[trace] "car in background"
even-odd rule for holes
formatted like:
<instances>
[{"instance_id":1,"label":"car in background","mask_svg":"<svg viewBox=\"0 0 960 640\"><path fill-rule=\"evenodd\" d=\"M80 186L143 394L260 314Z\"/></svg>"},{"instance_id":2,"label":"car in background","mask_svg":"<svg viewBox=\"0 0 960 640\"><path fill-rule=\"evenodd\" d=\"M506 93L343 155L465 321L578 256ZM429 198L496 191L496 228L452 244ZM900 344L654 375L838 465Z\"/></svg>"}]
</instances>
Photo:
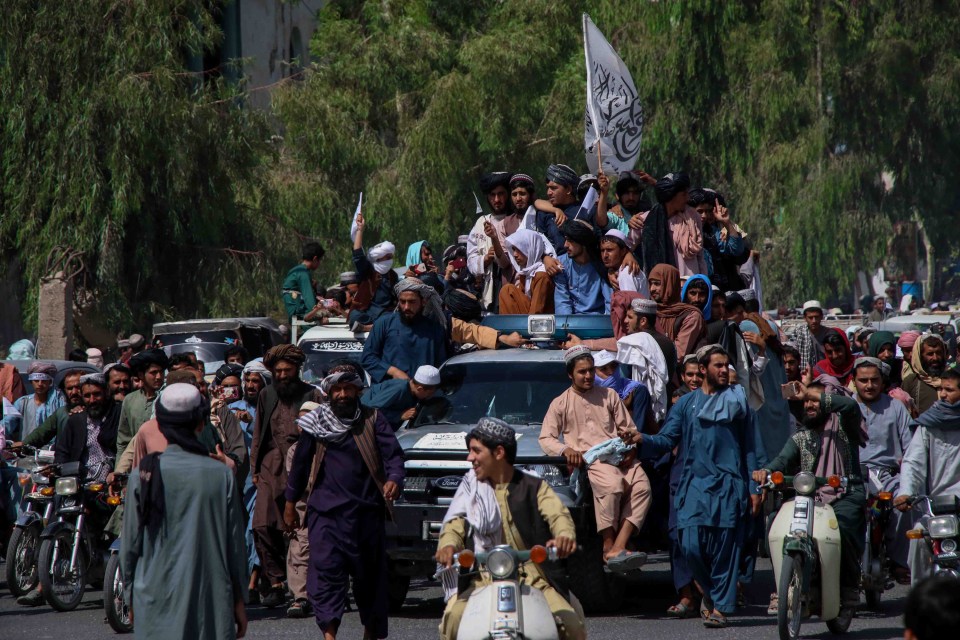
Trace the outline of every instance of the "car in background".
<instances>
[{"instance_id":1,"label":"car in background","mask_svg":"<svg viewBox=\"0 0 960 640\"><path fill-rule=\"evenodd\" d=\"M404 452L406 475L402 494L394 504L393 520L387 523L391 607L395 609L403 603L412 576L429 576L435 572L435 555L444 515L465 473L472 467L467 461L466 435L483 416L503 419L516 430L518 442L517 469L540 477L549 484L569 509L577 527L577 541L580 549L565 561L570 586L588 613L618 609L624 594L622 579L607 572L602 557L602 542L596 531L592 497L587 480L572 482L565 458L545 455L538 442L542 421L551 402L571 385L558 344L570 330L585 338L600 338L611 335L610 317L497 316L486 319L483 323L505 333L517 330L527 337L535 337L539 347L472 351L449 358L441 367L441 386L437 395L422 404L413 421L396 432Z\"/></svg>"},{"instance_id":2,"label":"car in background","mask_svg":"<svg viewBox=\"0 0 960 640\"><path fill-rule=\"evenodd\" d=\"M362 355L364 341L368 335L364 332L352 332L346 320L338 318L329 318L328 324L313 326L301 335L296 345L303 350L306 359L301 370L301 377L306 383L318 385L334 362L341 359L347 359L359 362Z\"/></svg>"},{"instance_id":3,"label":"car in background","mask_svg":"<svg viewBox=\"0 0 960 640\"><path fill-rule=\"evenodd\" d=\"M75 370L81 370L85 375L91 373L100 373L101 369L92 364L85 362L68 361L62 360L34 359L32 360L15 360L5 361L6 364L10 364L16 367L23 382L26 394L31 394L34 392L32 383L28 379L28 370L31 364L35 362L41 362L52 364L57 368L57 372L54 376L53 387L59 387L68 371Z\"/></svg>"},{"instance_id":4,"label":"car in background","mask_svg":"<svg viewBox=\"0 0 960 640\"><path fill-rule=\"evenodd\" d=\"M205 374L212 375L224 363L225 353L230 347L239 345L245 348L250 359L261 357L272 347L284 342L278 324L270 318L260 317L246 318L200 319L155 324L153 328L153 337L152 344L162 347L168 357L180 353L194 353L199 361L204 362Z\"/></svg>"}]
</instances>

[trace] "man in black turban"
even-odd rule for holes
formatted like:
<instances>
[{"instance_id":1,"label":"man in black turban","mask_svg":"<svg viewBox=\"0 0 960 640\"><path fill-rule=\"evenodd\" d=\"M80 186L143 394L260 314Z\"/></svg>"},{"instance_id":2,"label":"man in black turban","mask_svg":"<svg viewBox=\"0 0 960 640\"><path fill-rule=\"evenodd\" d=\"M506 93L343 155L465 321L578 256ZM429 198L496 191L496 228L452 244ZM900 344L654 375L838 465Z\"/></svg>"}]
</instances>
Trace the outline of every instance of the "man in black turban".
<instances>
[{"instance_id":1,"label":"man in black turban","mask_svg":"<svg viewBox=\"0 0 960 640\"><path fill-rule=\"evenodd\" d=\"M670 216L686 208L687 192L691 183L686 173L669 173L655 183L655 192L657 203L648 214L644 223L642 238L644 270L648 275L657 264L666 264L677 267L676 251L668 221Z\"/></svg>"},{"instance_id":2,"label":"man in black turban","mask_svg":"<svg viewBox=\"0 0 960 640\"><path fill-rule=\"evenodd\" d=\"M480 181L480 188L485 195L492 214L479 216L467 239L467 266L474 277L482 277L484 282L482 295L483 305L492 310L496 310L500 287L506 277L507 282L512 278L512 267L509 257L505 252L505 239L520 227L520 217L513 210L509 193L512 174L503 170L485 174Z\"/></svg>"},{"instance_id":3,"label":"man in black turban","mask_svg":"<svg viewBox=\"0 0 960 640\"><path fill-rule=\"evenodd\" d=\"M548 203L538 199L535 204L537 209L536 220L536 230L546 236L559 256L565 252L564 244L565 238L559 226L566 220L582 220L593 226L596 218L596 207L591 207L590 211L581 211L581 204L577 196L577 189L581 178L571 167L561 164L551 164L546 171L546 186Z\"/></svg>"},{"instance_id":4,"label":"man in black turban","mask_svg":"<svg viewBox=\"0 0 960 640\"><path fill-rule=\"evenodd\" d=\"M742 230L732 222L723 195L709 188L695 188L688 193L688 205L696 209L700 216L703 226L703 248L709 258L710 280L724 291L737 291L747 287L740 273L740 268L750 257Z\"/></svg>"}]
</instances>

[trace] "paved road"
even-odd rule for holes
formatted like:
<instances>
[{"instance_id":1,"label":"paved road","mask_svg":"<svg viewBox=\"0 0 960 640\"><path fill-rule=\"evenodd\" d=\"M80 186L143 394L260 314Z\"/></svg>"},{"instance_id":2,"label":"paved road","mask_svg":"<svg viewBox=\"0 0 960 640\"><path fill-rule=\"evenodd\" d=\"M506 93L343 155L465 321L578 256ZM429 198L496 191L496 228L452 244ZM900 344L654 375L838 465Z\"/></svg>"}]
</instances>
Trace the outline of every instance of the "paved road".
<instances>
[{"instance_id":1,"label":"paved road","mask_svg":"<svg viewBox=\"0 0 960 640\"><path fill-rule=\"evenodd\" d=\"M661 613L672 603L673 590L667 565L653 565L645 568L642 577L630 584L627 604L619 615L589 617L587 623L588 634L593 638L634 640L638 637L656 638L769 639L777 637L774 619L766 615L766 608L773 582L769 561L760 560L755 583L747 591L748 599L754 603L731 618L731 626L724 630L707 630L695 619L678 621L664 618ZM112 630L105 624L100 592L89 591L79 609L69 613L57 613L45 606L32 609L20 608L0 581L0 637L23 637L37 640L48 639L91 640L113 636ZM402 640L424 640L435 638L442 607L440 591L436 583L414 582L402 613L390 621L391 637ZM902 610L907 588L898 586L891 592L885 593L881 611L877 614L861 610L846 637L852 640L878 640L902 638ZM258 639L321 637L313 620L287 620L282 611L251 607L248 611L251 622L247 637ZM341 637L349 639L362 637L357 613L351 612L345 616ZM804 638L832 638L825 625L815 619L803 627Z\"/></svg>"}]
</instances>

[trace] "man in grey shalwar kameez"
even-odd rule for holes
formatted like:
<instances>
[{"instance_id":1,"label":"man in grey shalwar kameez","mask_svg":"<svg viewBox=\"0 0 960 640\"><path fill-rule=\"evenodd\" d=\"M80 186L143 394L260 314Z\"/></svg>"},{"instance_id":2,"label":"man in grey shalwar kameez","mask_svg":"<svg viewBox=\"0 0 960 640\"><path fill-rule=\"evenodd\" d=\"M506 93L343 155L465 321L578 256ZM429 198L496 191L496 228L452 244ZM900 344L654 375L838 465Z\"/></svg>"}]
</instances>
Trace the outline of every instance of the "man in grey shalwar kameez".
<instances>
[{"instance_id":1,"label":"man in grey shalwar kameez","mask_svg":"<svg viewBox=\"0 0 960 640\"><path fill-rule=\"evenodd\" d=\"M224 640L243 637L247 624L244 603L247 597L246 550L244 539L245 519L234 475L227 466L211 458L195 436L203 429L210 408L207 402L194 386L180 383L168 386L156 404L156 418L169 444L164 452L149 454L140 461L139 472L130 475L122 536L121 561L128 602L132 602L136 639L185 639Z\"/></svg>"},{"instance_id":2,"label":"man in grey shalwar kameez","mask_svg":"<svg viewBox=\"0 0 960 640\"><path fill-rule=\"evenodd\" d=\"M947 368L942 375L938 401L920 415L914 425L914 434L902 463L900 489L893 504L902 511L910 510L909 496L920 494L933 497L960 494L960 370ZM910 540L909 560L913 585L932 573L932 563L926 540Z\"/></svg>"}]
</instances>

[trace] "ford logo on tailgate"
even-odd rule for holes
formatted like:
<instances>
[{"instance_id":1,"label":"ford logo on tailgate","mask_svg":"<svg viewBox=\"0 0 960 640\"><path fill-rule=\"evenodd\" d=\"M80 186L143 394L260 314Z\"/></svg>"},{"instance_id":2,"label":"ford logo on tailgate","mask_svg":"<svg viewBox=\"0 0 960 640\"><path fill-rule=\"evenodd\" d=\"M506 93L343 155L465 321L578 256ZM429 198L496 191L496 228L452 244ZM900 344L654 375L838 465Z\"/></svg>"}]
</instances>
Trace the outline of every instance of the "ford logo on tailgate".
<instances>
[{"instance_id":1,"label":"ford logo on tailgate","mask_svg":"<svg viewBox=\"0 0 960 640\"><path fill-rule=\"evenodd\" d=\"M440 489L451 491L456 491L462 481L462 477L458 476L445 476L434 481L434 486Z\"/></svg>"}]
</instances>

